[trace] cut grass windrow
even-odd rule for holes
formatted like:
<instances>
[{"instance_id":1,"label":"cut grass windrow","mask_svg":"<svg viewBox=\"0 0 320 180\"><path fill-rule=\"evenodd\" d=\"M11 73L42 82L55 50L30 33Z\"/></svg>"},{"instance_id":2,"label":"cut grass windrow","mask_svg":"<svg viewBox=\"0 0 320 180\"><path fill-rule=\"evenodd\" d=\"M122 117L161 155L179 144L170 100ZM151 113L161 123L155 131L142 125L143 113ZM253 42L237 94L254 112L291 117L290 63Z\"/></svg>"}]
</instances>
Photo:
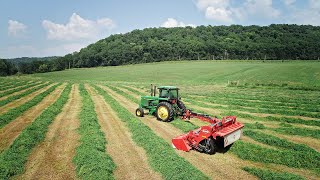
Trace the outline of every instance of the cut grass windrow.
<instances>
[{"instance_id":1,"label":"cut grass windrow","mask_svg":"<svg viewBox=\"0 0 320 180\"><path fill-rule=\"evenodd\" d=\"M304 120L299 118L281 117L268 116L266 117L260 117L249 114L237 112L238 111L228 111L228 110L223 112L223 115L231 114L241 118L245 118L256 121L270 121L287 123L300 124L311 126L316 126L320 127L320 120Z\"/></svg>"},{"instance_id":2,"label":"cut grass windrow","mask_svg":"<svg viewBox=\"0 0 320 180\"><path fill-rule=\"evenodd\" d=\"M253 93L249 93L253 90L251 89L245 89L242 92L238 89L233 89L236 91L230 92L231 89L224 89L220 92L219 92L211 93L213 92L207 93L198 93L190 92L189 95L195 95L200 97L201 98L209 98L212 100L224 101L237 100L245 102L254 102L254 101L266 104L289 105L287 106L296 105L300 105L298 104L306 105L311 104L318 105L319 101L318 99L312 97L315 97L313 96L309 96L310 92L303 91L302 90L300 94L295 94L298 92L280 90L282 91L275 91L271 90L267 91L264 90ZM311 93L317 97L319 97L318 96L317 92ZM288 94L290 94L290 98L288 98ZM291 95L294 94L293 96Z\"/></svg>"},{"instance_id":3,"label":"cut grass windrow","mask_svg":"<svg viewBox=\"0 0 320 180\"><path fill-rule=\"evenodd\" d=\"M115 87L106 85L106 86L119 94L124 95L125 95L125 97L134 102L137 104L141 103L140 102L140 100L130 95L119 89Z\"/></svg>"},{"instance_id":4,"label":"cut grass windrow","mask_svg":"<svg viewBox=\"0 0 320 180\"><path fill-rule=\"evenodd\" d=\"M21 98L30 94L39 90L40 89L46 87L44 86L48 86L48 84L43 84L41 85L40 85L31 89L28 90L20 94L19 94L12 96L9 97L1 101L0 102L0 107L5 105L13 101Z\"/></svg>"},{"instance_id":5,"label":"cut grass windrow","mask_svg":"<svg viewBox=\"0 0 320 180\"><path fill-rule=\"evenodd\" d=\"M0 94L0 98L11 94L16 92L24 90L28 88L36 86L42 83L43 82L36 82L34 83L28 84L14 89L1 93Z\"/></svg>"},{"instance_id":6,"label":"cut grass windrow","mask_svg":"<svg viewBox=\"0 0 320 180\"><path fill-rule=\"evenodd\" d=\"M80 140L81 144L77 147L75 157L72 159L76 166L77 176L83 179L114 179L113 172L116 166L112 159L106 152L106 140L103 133L100 129L100 124L99 126L97 115L95 111L94 103L88 92L87 92L83 84L80 84L79 90L83 100L83 104L82 109L79 116L80 120L80 126L78 130L81 136Z\"/></svg>"},{"instance_id":7,"label":"cut grass windrow","mask_svg":"<svg viewBox=\"0 0 320 180\"><path fill-rule=\"evenodd\" d=\"M314 118L320 118L320 113L318 113L319 109L317 108L308 109L311 111L308 111L301 109L298 108L294 109L286 107L274 107L270 106L270 108L263 107L262 105L257 104L250 107L247 107L239 105L231 105L231 104L227 106L231 109L234 109L238 110L247 111L253 113L261 113L274 114L278 114L290 116L302 116ZM213 102L211 101L206 101L209 102Z\"/></svg>"},{"instance_id":8,"label":"cut grass windrow","mask_svg":"<svg viewBox=\"0 0 320 180\"><path fill-rule=\"evenodd\" d=\"M286 140L272 135L250 130L245 130L244 133L244 135L248 136L253 139L257 141L268 145L277 147L283 149L290 150L294 152L305 153L312 159L316 160L316 159L320 160L320 153L306 145L293 143ZM320 162L319 161L314 164L315 165L320 166Z\"/></svg>"},{"instance_id":9,"label":"cut grass windrow","mask_svg":"<svg viewBox=\"0 0 320 180\"><path fill-rule=\"evenodd\" d=\"M0 91L2 91L13 88L20 86L22 86L29 83L28 81L19 81L17 82L13 82L9 84L5 85L7 86L0 87Z\"/></svg>"},{"instance_id":10,"label":"cut grass windrow","mask_svg":"<svg viewBox=\"0 0 320 180\"><path fill-rule=\"evenodd\" d=\"M255 123L255 124L250 123L246 123L246 128L253 129L267 129L275 131L282 134L289 135L296 135L306 137L310 137L318 139L320 139L320 130L316 129L312 129L304 128L294 127L290 124L286 123L282 123L282 121L279 125L282 127L272 128L268 128L263 125L263 124L256 122ZM256 118L255 120L257 120Z\"/></svg>"},{"instance_id":11,"label":"cut grass windrow","mask_svg":"<svg viewBox=\"0 0 320 180\"><path fill-rule=\"evenodd\" d=\"M42 112L42 114L37 117L32 124L31 124L25 129L23 131L16 139L11 146L0 154L0 179L8 179L23 172L24 168L24 164L26 163L28 156L36 145L43 141L45 137L48 130L48 127L58 114L61 112L64 105L68 100L71 89L71 85L67 85L63 91L60 97L55 102Z\"/></svg>"},{"instance_id":12,"label":"cut grass windrow","mask_svg":"<svg viewBox=\"0 0 320 180\"><path fill-rule=\"evenodd\" d=\"M4 127L7 124L16 118L24 112L30 108L34 106L40 102L49 94L55 90L61 83L53 86L48 89L40 94L39 94L33 98L33 99L18 107L11 109L7 112L4 114L0 115L0 128Z\"/></svg>"},{"instance_id":13,"label":"cut grass windrow","mask_svg":"<svg viewBox=\"0 0 320 180\"><path fill-rule=\"evenodd\" d=\"M278 150L266 148L261 146L240 140L235 143L232 147L230 151L236 154L239 158L252 161L266 163L271 163L284 165L289 167L298 168L303 168L313 170L318 174L320 173L320 156L317 155L309 156L309 153L305 153L300 151L293 151L289 149L280 149Z\"/></svg>"},{"instance_id":14,"label":"cut grass windrow","mask_svg":"<svg viewBox=\"0 0 320 180\"><path fill-rule=\"evenodd\" d=\"M142 96L146 96L147 94L148 93L143 93L134 89L127 86L120 86L138 95Z\"/></svg>"},{"instance_id":15,"label":"cut grass windrow","mask_svg":"<svg viewBox=\"0 0 320 180\"><path fill-rule=\"evenodd\" d=\"M244 107L257 107L265 109L281 109L300 110L312 112L319 112L318 105L302 104L291 104L270 102L266 103L267 102L248 101L241 99L232 99L232 100L224 98L224 99L215 98L211 98L197 97L197 99L206 100L220 104L232 105Z\"/></svg>"},{"instance_id":16,"label":"cut grass windrow","mask_svg":"<svg viewBox=\"0 0 320 180\"><path fill-rule=\"evenodd\" d=\"M268 170L261 169L248 167L244 167L243 169L251 174L256 176L262 180L297 180L304 180L304 178L300 176L291 173L285 172L275 172Z\"/></svg>"},{"instance_id":17,"label":"cut grass windrow","mask_svg":"<svg viewBox=\"0 0 320 180\"><path fill-rule=\"evenodd\" d=\"M314 112L310 112L298 110L291 110L290 108L274 109L262 108L258 105L257 105L253 107L244 107L239 105L235 105L227 104L227 106L213 105L205 104L201 102L216 103L218 103L216 101L212 101L208 99L202 99L186 98L187 101L191 103L196 104L200 106L204 106L218 109L231 110L238 110L245 111L253 113L259 113L278 114L290 116L302 116L314 118L320 118L320 113ZM318 109L314 111L319 111Z\"/></svg>"},{"instance_id":18,"label":"cut grass windrow","mask_svg":"<svg viewBox=\"0 0 320 180\"><path fill-rule=\"evenodd\" d=\"M7 86L13 85L12 84L12 80L11 82L6 80L1 79L0 82L0 88Z\"/></svg>"},{"instance_id":19,"label":"cut grass windrow","mask_svg":"<svg viewBox=\"0 0 320 180\"><path fill-rule=\"evenodd\" d=\"M318 139L320 139L320 130L314 129L310 129L295 127L288 126L286 127L273 128L270 130L273 130L282 134L293 135L297 135L306 137L310 137Z\"/></svg>"},{"instance_id":20,"label":"cut grass windrow","mask_svg":"<svg viewBox=\"0 0 320 180\"><path fill-rule=\"evenodd\" d=\"M266 127L262 124L258 122L254 122L256 123L244 123L245 125L245 129L266 129Z\"/></svg>"},{"instance_id":21,"label":"cut grass windrow","mask_svg":"<svg viewBox=\"0 0 320 180\"><path fill-rule=\"evenodd\" d=\"M207 179L207 177L200 171L193 166L187 161L181 157L177 155L172 147L164 140L158 136L147 126L143 123L129 111L118 103L117 100L112 97L101 88L97 86L93 85L93 87L97 90L99 94L103 96L106 101L117 114L122 121L126 123L132 135L133 140L138 145L144 148L146 152L148 157L148 161L153 169L159 172L166 179Z\"/></svg>"}]
</instances>

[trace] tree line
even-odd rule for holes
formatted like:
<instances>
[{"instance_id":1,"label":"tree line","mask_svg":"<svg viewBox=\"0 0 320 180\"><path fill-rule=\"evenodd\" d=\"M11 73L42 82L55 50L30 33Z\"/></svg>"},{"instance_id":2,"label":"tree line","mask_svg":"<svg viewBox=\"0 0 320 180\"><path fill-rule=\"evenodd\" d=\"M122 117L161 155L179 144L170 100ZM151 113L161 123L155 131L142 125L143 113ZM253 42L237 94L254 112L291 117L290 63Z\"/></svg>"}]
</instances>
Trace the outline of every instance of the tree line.
<instances>
[{"instance_id":1,"label":"tree line","mask_svg":"<svg viewBox=\"0 0 320 180\"><path fill-rule=\"evenodd\" d=\"M36 61L24 64L18 67L19 71L23 73L45 72L61 70L69 68L74 68L104 66L115 66L127 64L145 63L154 62L176 60L223 60L227 59L248 60L312 60L319 59L320 55L320 26L302 25L273 24L268 26L243 26L239 25L223 26L202 26L194 27L158 28L149 28L141 30L134 30L128 33L112 35L76 52L47 61Z\"/></svg>"}]
</instances>

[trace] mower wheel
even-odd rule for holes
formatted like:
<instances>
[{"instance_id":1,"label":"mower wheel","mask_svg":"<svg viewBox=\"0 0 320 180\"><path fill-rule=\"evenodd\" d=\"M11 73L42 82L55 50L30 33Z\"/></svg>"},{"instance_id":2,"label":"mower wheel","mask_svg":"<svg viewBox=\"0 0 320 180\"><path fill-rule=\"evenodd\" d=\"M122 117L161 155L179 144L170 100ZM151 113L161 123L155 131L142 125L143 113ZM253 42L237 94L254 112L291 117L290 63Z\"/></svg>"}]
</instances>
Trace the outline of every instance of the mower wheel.
<instances>
[{"instance_id":1,"label":"mower wheel","mask_svg":"<svg viewBox=\"0 0 320 180\"><path fill-rule=\"evenodd\" d=\"M172 120L174 116L174 112L171 104L167 102L160 102L157 107L156 111L156 115L157 119L165 122L168 122Z\"/></svg>"},{"instance_id":2,"label":"mower wheel","mask_svg":"<svg viewBox=\"0 0 320 180\"><path fill-rule=\"evenodd\" d=\"M136 116L141 117L145 116L144 115L144 111L143 108L137 108L136 111Z\"/></svg>"},{"instance_id":3,"label":"mower wheel","mask_svg":"<svg viewBox=\"0 0 320 180\"><path fill-rule=\"evenodd\" d=\"M216 153L217 149L217 146L215 140L211 138L210 138L203 140L203 144L205 147L203 150L204 152L211 155Z\"/></svg>"}]
</instances>

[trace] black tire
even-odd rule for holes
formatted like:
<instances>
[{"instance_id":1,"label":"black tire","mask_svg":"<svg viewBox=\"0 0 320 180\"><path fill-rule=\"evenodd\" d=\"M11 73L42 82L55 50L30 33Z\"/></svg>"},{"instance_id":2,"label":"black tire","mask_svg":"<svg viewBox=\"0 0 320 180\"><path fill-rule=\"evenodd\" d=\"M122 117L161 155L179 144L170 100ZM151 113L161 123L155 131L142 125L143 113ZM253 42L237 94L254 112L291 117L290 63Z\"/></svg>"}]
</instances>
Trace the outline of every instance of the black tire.
<instances>
[{"instance_id":1,"label":"black tire","mask_svg":"<svg viewBox=\"0 0 320 180\"><path fill-rule=\"evenodd\" d=\"M156 115L157 119L161 121L168 122L172 120L173 120L174 116L174 112L171 104L167 102L160 102L157 107L156 110ZM166 109L167 113L167 116L165 117L164 118L162 114L159 114L160 107L163 111L163 108Z\"/></svg>"},{"instance_id":2,"label":"black tire","mask_svg":"<svg viewBox=\"0 0 320 180\"><path fill-rule=\"evenodd\" d=\"M136 116L141 117L145 116L144 115L144 111L143 108L137 108L136 111Z\"/></svg>"},{"instance_id":3,"label":"black tire","mask_svg":"<svg viewBox=\"0 0 320 180\"><path fill-rule=\"evenodd\" d=\"M181 112L185 112L186 111L186 107L182 101L178 100L177 102L177 106L183 111Z\"/></svg>"},{"instance_id":4,"label":"black tire","mask_svg":"<svg viewBox=\"0 0 320 180\"><path fill-rule=\"evenodd\" d=\"M209 138L207 139L206 139L201 142L202 144L205 148L204 147L203 152L211 155L216 153L217 149L217 145L214 139L210 138Z\"/></svg>"}]
</instances>

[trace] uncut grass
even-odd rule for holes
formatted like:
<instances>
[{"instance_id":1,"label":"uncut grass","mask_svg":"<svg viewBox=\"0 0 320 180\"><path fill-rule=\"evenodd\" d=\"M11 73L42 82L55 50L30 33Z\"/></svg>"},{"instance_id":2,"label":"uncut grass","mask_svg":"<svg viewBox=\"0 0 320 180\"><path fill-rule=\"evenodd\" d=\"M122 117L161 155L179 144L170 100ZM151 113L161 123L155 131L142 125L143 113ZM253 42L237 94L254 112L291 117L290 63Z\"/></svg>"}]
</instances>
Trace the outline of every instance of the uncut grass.
<instances>
[{"instance_id":1,"label":"uncut grass","mask_svg":"<svg viewBox=\"0 0 320 180\"><path fill-rule=\"evenodd\" d=\"M216 104L228 105L230 109L231 108L236 109L241 109L245 111L276 114L275 113L281 114L314 117L316 118L320 116L319 115L320 108L319 104L314 105L309 103L310 104L304 105L299 104L291 105L293 104L285 105L273 104L265 102L245 102L245 100L237 100L230 98L231 99L226 99L220 100L216 98L204 97L198 97L188 96L187 95L188 99L197 100L208 102Z\"/></svg>"},{"instance_id":2,"label":"uncut grass","mask_svg":"<svg viewBox=\"0 0 320 180\"><path fill-rule=\"evenodd\" d=\"M186 99L187 102L194 104L201 107L208 108L215 108L224 110L223 115L231 115L229 114L235 115L238 117L247 118L252 120L265 121L285 122L287 123L302 124L312 126L320 126L320 120L304 120L300 118L281 117L268 116L266 117L260 117L249 114L243 113L241 113L237 111L233 111L233 109L229 107L225 107L217 105L211 105L203 103L202 102L189 99Z\"/></svg>"},{"instance_id":3,"label":"uncut grass","mask_svg":"<svg viewBox=\"0 0 320 180\"><path fill-rule=\"evenodd\" d=\"M251 100L250 97L241 98L241 99L232 97L228 98L214 97L209 97L211 96L205 97L202 96L198 99L203 99L201 100L207 99L213 102L224 104L236 105L240 106L253 107L258 106L261 108L268 108L272 109L283 108L288 108L292 110L299 110L313 112L318 112L317 109L319 106L318 102L311 103L309 100L307 104L303 104L300 99L298 102L294 103L277 102L256 100ZM274 97L274 100L278 100L279 97ZM310 100L313 98L307 98ZM289 98L291 97L287 97L285 98Z\"/></svg>"},{"instance_id":4,"label":"uncut grass","mask_svg":"<svg viewBox=\"0 0 320 180\"><path fill-rule=\"evenodd\" d=\"M34 82L36 83L27 84L29 85L22 86L18 88L16 88L12 90L7 91L2 93L0 93L0 98L11 94L16 92L24 90L28 88L36 86L42 83L43 82Z\"/></svg>"},{"instance_id":5,"label":"uncut grass","mask_svg":"<svg viewBox=\"0 0 320 180\"><path fill-rule=\"evenodd\" d=\"M218 88L214 87L209 88L205 88L208 90L196 89L187 89L188 95L195 95L224 100L226 99L230 99L246 101L267 102L267 103L276 104L295 104L297 105L302 104L307 105L311 103L319 105L320 100L316 97L320 97L318 92L298 91L292 91L294 90L289 91L284 89L257 89L257 90L249 88L242 89L236 88Z\"/></svg>"},{"instance_id":6,"label":"uncut grass","mask_svg":"<svg viewBox=\"0 0 320 180\"><path fill-rule=\"evenodd\" d=\"M218 100L223 102L228 100L244 102L257 102L261 103L277 105L290 106L300 107L301 105L306 106L311 104L312 105L319 106L320 102L319 97L319 92L295 91L290 91L283 89L254 89L248 88L224 87L213 85L202 86L202 85L191 86L187 86L181 85L181 93L185 96L196 96L200 98L209 98L213 100ZM142 89L149 89L147 85Z\"/></svg>"},{"instance_id":7,"label":"uncut grass","mask_svg":"<svg viewBox=\"0 0 320 180\"><path fill-rule=\"evenodd\" d=\"M252 101L242 100L232 99L234 98L226 99L222 99L206 97L197 97L197 99L204 100L214 103L219 104L223 104L238 107L248 108L247 109L259 107L260 109L264 111L269 110L273 112L277 110L281 111L285 110L294 111L290 113L298 112L311 113L315 113L319 112L319 104L311 104L311 103L304 105L300 103L296 104L282 104L278 103L262 102ZM285 112L288 113L290 112Z\"/></svg>"},{"instance_id":8,"label":"uncut grass","mask_svg":"<svg viewBox=\"0 0 320 180\"><path fill-rule=\"evenodd\" d=\"M261 61L250 62L230 61L171 61L169 62L163 62L121 66L113 67L105 67L78 69L71 69L66 71L43 73L28 75L28 77L39 77L45 79L50 79L58 81L98 81L121 82L134 82L138 83L145 82L153 82L158 84L193 85L204 85L214 83L218 85L225 85L228 81L240 81L242 84L247 83L256 84L268 83L281 84L286 83L294 85L316 86L320 86L320 82L316 75L320 70L318 62L310 61L297 62L295 61L290 61L283 63L278 61L274 61L269 63L261 63ZM164 78L163 75L165 75L172 78ZM306 74L303 76L300 74Z\"/></svg>"},{"instance_id":9,"label":"uncut grass","mask_svg":"<svg viewBox=\"0 0 320 180\"><path fill-rule=\"evenodd\" d=\"M296 124L301 124L309 126L316 126L320 127L320 120L304 120L300 118L279 117L270 116L264 117L260 117L249 114L237 112L238 111L224 111L223 114L232 114L238 116L236 117L246 118L251 120L260 121L270 121L283 123Z\"/></svg>"},{"instance_id":10,"label":"uncut grass","mask_svg":"<svg viewBox=\"0 0 320 180\"><path fill-rule=\"evenodd\" d=\"M170 144L169 144L164 140L156 135L153 131L130 112L125 108L120 105L117 101L98 86L92 85L104 98L112 108L116 112L120 119L126 123L132 134L133 141L145 149L148 157L148 161L153 169L161 173L162 177L166 179L207 179L207 177L200 171L193 166L187 161L175 153L174 149L172 149Z\"/></svg>"},{"instance_id":11,"label":"uncut grass","mask_svg":"<svg viewBox=\"0 0 320 180\"><path fill-rule=\"evenodd\" d=\"M207 97L213 100L218 100L222 101L231 99L236 101L255 102L262 103L266 103L276 105L286 105L290 106L305 105L303 106L310 104L318 105L319 101L314 97L319 97L319 95L315 95L310 97L301 98L301 97L297 98L296 99L294 94L289 100L288 98L291 93L293 92L289 92L288 91L286 95L282 95L278 92L280 91L274 92L267 90L263 91L258 94L254 94L248 95L250 93L250 89L247 89L247 91L245 95L241 94L245 92L235 92L231 94L227 94L231 92L222 90L224 94L220 94L216 92L213 91L209 93L194 93L194 91L189 91L188 95L193 96L203 97ZM271 93L273 94L268 94Z\"/></svg>"},{"instance_id":12,"label":"uncut grass","mask_svg":"<svg viewBox=\"0 0 320 180\"><path fill-rule=\"evenodd\" d=\"M276 172L265 169L254 168L250 167L245 167L242 169L248 172L253 175L257 176L259 179L264 180L273 180L275 179L280 180L302 180L306 179L302 177L301 176L286 172Z\"/></svg>"},{"instance_id":13,"label":"uncut grass","mask_svg":"<svg viewBox=\"0 0 320 180\"><path fill-rule=\"evenodd\" d=\"M36 145L43 141L45 137L48 130L48 127L58 114L61 112L64 105L67 101L71 90L71 85L67 85L58 99L51 105L47 108L26 128L22 132L15 140L11 146L0 154L0 179L8 179L23 172L24 170L24 166L27 161L28 156Z\"/></svg>"},{"instance_id":14,"label":"uncut grass","mask_svg":"<svg viewBox=\"0 0 320 180\"><path fill-rule=\"evenodd\" d=\"M280 106L279 109L273 109L265 108L261 107L261 105L257 103L252 103L252 106L250 107L245 107L240 104L242 103L237 103L232 101L232 100L221 101L213 100L209 98L197 98L197 100L200 100L206 102L213 103L224 104L228 105L228 107L220 106L214 106L214 108L223 109L233 109L246 111L254 113L260 113L279 114L285 115L302 116L316 118L320 118L320 113L315 112L320 110L316 109L313 110L315 111L309 112L310 111L295 110L288 108L284 108L283 106L281 110ZM195 102L194 97L192 101L190 97L187 100Z\"/></svg>"},{"instance_id":15,"label":"uncut grass","mask_svg":"<svg viewBox=\"0 0 320 180\"><path fill-rule=\"evenodd\" d=\"M114 179L113 172L116 167L115 163L113 161L106 151L106 146L107 142L102 131L99 129L101 128L98 122L98 118L94 108L94 103L88 92L85 89L83 84L80 84L79 90L83 100L83 105L79 117L80 121L80 125L78 131L81 137L80 140L81 144L77 147L75 157L74 155L73 161L76 166L77 176L82 179Z\"/></svg>"},{"instance_id":16,"label":"uncut grass","mask_svg":"<svg viewBox=\"0 0 320 180\"><path fill-rule=\"evenodd\" d=\"M1 101L0 102L0 106L3 106L15 100L19 99L32 93L35 92L40 89L41 89L45 87L49 85L47 84L43 84L41 85L40 85L24 92L23 93L12 96L9 97Z\"/></svg>"},{"instance_id":17,"label":"uncut grass","mask_svg":"<svg viewBox=\"0 0 320 180\"><path fill-rule=\"evenodd\" d=\"M29 101L20 106L17 107L9 110L9 111L4 114L0 115L0 128L2 128L3 127L26 111L40 102L48 95L56 89L61 83L54 85L45 91L39 94Z\"/></svg>"}]
</instances>

